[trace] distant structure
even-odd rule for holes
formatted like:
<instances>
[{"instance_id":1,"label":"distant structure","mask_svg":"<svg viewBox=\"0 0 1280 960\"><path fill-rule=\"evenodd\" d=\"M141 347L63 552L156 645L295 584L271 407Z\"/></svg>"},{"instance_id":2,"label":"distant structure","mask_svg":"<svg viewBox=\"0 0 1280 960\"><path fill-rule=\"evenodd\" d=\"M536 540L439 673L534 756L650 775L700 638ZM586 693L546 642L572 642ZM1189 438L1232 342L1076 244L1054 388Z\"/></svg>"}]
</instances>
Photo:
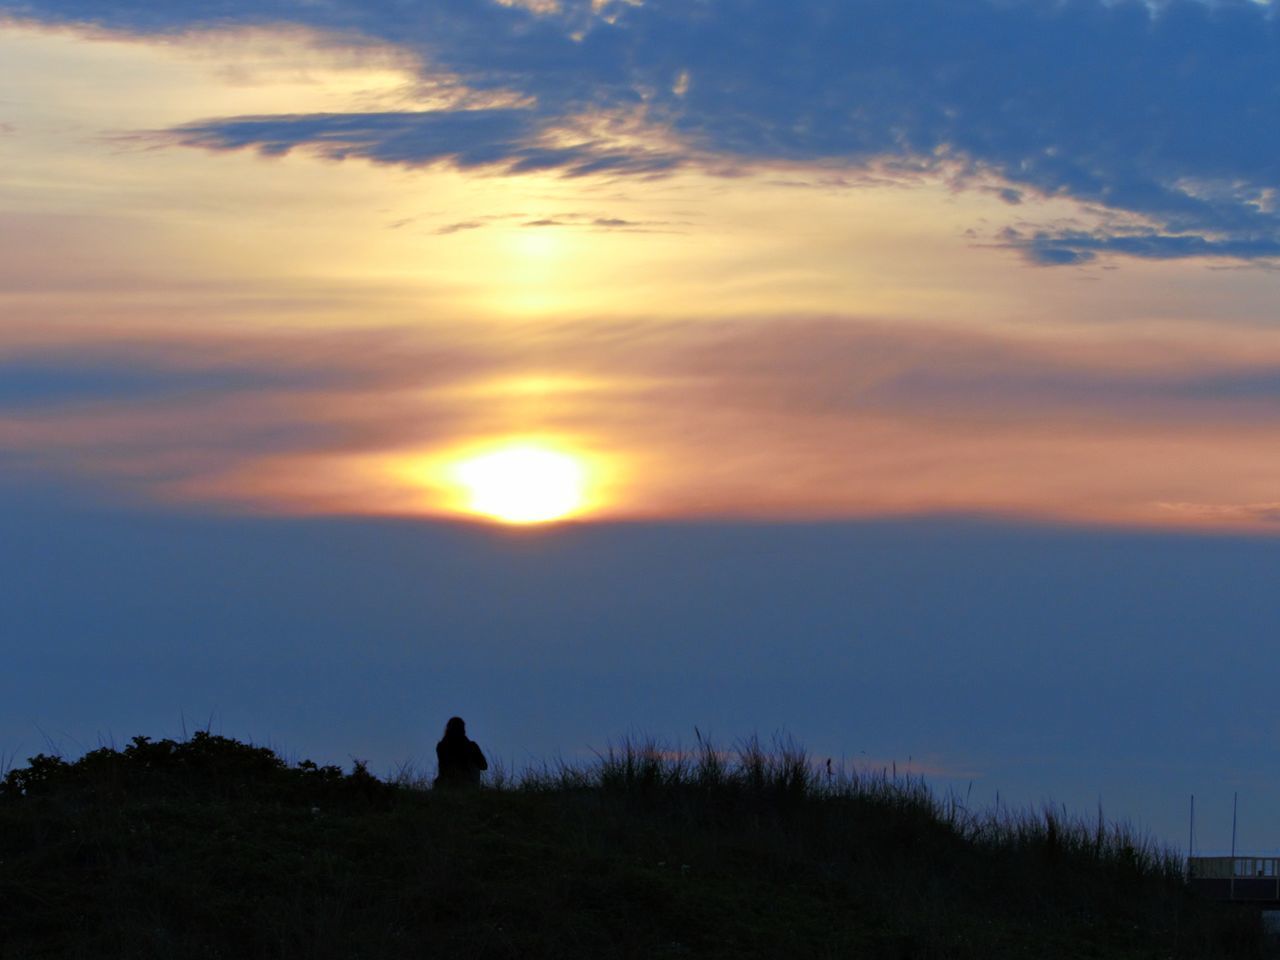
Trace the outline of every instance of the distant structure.
<instances>
[{"instance_id":1,"label":"distant structure","mask_svg":"<svg viewBox=\"0 0 1280 960\"><path fill-rule=\"evenodd\" d=\"M1221 856L1217 857L1189 857L1187 861L1187 882L1192 889L1211 899L1253 905L1265 909L1280 909L1280 857Z\"/></svg>"},{"instance_id":2,"label":"distant structure","mask_svg":"<svg viewBox=\"0 0 1280 960\"><path fill-rule=\"evenodd\" d=\"M449 719L446 725L443 738L437 743L436 750L438 765L438 773L434 783L434 787L477 787L480 783L482 771L487 770L487 761L478 744L467 737L464 720L456 716Z\"/></svg>"}]
</instances>

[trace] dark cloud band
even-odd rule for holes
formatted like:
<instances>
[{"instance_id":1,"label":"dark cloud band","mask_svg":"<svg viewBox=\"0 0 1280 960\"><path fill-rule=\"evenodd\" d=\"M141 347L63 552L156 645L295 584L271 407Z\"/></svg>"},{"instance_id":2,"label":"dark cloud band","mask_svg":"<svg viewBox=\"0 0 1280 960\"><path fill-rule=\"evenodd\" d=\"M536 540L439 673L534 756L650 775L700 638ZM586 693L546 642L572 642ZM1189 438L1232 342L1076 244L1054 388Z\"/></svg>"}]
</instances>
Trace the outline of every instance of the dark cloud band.
<instances>
[{"instance_id":1,"label":"dark cloud band","mask_svg":"<svg viewBox=\"0 0 1280 960\"><path fill-rule=\"evenodd\" d=\"M532 111L508 109L473 109L456 111L247 117L188 124L170 132L170 136L185 145L219 149L255 148L264 153L280 155L304 146L332 159L362 158L378 162L413 166L447 162L461 168L500 167L514 173L551 169L572 176L596 173L655 174L675 168L681 158L656 150L622 150L586 136L576 142L551 144L546 137L550 124Z\"/></svg>"}]
</instances>

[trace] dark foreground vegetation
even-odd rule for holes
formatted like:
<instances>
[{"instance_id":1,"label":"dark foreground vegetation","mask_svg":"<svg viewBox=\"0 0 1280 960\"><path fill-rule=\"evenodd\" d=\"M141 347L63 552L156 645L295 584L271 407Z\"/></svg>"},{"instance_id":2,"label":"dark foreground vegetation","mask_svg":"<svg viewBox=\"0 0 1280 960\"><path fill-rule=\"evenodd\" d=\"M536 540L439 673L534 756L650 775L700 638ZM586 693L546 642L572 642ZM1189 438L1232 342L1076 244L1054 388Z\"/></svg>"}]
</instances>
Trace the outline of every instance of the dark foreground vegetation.
<instances>
[{"instance_id":1,"label":"dark foreground vegetation","mask_svg":"<svg viewBox=\"0 0 1280 960\"><path fill-rule=\"evenodd\" d=\"M689 755L665 753L650 745L622 744L587 769L559 766L511 777L498 773L485 790L431 791L408 774L386 783L364 770L286 763L269 750L201 732L183 742L137 738L124 750L100 749L72 763L42 755L7 773L0 788L0 956L7 958L343 958L836 958L1253 958L1270 956L1257 914L1199 901L1184 889L1176 856L1118 826L1069 820L1051 811L1019 815L973 815L959 801L936 798L916 779L828 774L792 746L764 751L752 740L728 756L705 746Z\"/></svg>"}]
</instances>

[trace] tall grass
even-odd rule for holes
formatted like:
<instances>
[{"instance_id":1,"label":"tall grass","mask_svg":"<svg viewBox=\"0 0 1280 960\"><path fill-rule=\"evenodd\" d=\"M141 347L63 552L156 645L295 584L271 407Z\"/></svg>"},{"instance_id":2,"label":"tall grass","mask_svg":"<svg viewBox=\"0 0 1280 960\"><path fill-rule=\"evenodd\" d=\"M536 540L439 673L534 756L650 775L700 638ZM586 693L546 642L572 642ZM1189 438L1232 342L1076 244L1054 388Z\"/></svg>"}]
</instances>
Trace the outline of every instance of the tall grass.
<instances>
[{"instance_id":1,"label":"tall grass","mask_svg":"<svg viewBox=\"0 0 1280 960\"><path fill-rule=\"evenodd\" d=\"M1074 815L1060 806L973 808L967 795L933 791L923 777L889 768L854 769L815 758L788 736L765 743L753 735L723 750L699 736L691 750L650 738L628 737L609 744L588 761L532 767L492 783L494 793L539 795L597 825L584 850L595 855L622 832L641 837L674 862L724 863L748 850L782 876L811 876L814 866L828 882L897 929L913 929L911 955L964 956L970 953L954 937L981 938L974 921L1017 926L1025 916L1077 938L1147 931L1165 945L1166 956L1276 956L1274 945L1263 948L1256 917L1196 901L1184 885L1181 852L1127 822L1108 821L1100 807L1090 815Z\"/></svg>"},{"instance_id":2,"label":"tall grass","mask_svg":"<svg viewBox=\"0 0 1280 960\"><path fill-rule=\"evenodd\" d=\"M687 749L652 738L629 736L610 742L589 761L574 764L563 760L528 766L514 775L499 763L484 777L487 788L500 792L567 794L586 791L644 802L714 800L782 813L804 807L870 807L936 825L959 841L993 853L1037 849L1048 858L1105 863L1133 874L1175 880L1183 876L1181 851L1128 823L1107 821L1100 805L1093 816L1073 815L1063 807L1046 804L1038 808L971 808L968 796L933 791L923 776L897 772L896 767L859 769L816 759L790 736L777 736L767 745L753 735L724 750L697 734L695 747ZM400 770L393 782L419 789L426 788L427 778Z\"/></svg>"}]
</instances>

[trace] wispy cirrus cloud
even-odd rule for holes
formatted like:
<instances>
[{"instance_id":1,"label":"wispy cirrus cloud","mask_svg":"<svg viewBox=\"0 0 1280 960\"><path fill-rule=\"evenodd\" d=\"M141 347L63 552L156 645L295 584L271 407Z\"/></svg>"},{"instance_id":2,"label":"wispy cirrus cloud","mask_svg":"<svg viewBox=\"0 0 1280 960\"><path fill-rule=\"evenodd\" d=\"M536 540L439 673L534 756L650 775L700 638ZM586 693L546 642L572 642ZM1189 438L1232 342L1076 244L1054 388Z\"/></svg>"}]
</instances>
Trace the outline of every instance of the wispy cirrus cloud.
<instances>
[{"instance_id":1,"label":"wispy cirrus cloud","mask_svg":"<svg viewBox=\"0 0 1280 960\"><path fill-rule=\"evenodd\" d=\"M630 219L622 217L572 212L566 212L524 220L518 224L523 228L567 228L595 231L613 231L631 233L674 232L683 230L693 225L688 221ZM525 215L516 213L487 215L468 220L451 222L433 229L431 233L437 236L446 236L480 229L505 222L520 221ZM405 220L392 225L395 229L407 225L412 220Z\"/></svg>"},{"instance_id":2,"label":"wispy cirrus cloud","mask_svg":"<svg viewBox=\"0 0 1280 960\"><path fill-rule=\"evenodd\" d=\"M680 230L692 225L687 221L651 220L640 220L609 216L603 216L570 212L526 221L520 225L529 228L553 227L585 229L596 231L648 232L670 232Z\"/></svg>"},{"instance_id":3,"label":"wispy cirrus cloud","mask_svg":"<svg viewBox=\"0 0 1280 960\"><path fill-rule=\"evenodd\" d=\"M1280 179L1280 93L1273 81L1280 45L1274 5L1241 0L955 2L951 0L815 0L785 5L762 0L696 4L675 0L601 4L585 0L507 5L443 0L408 13L390 0L351 0L143 4L130 0L0 0L0 12L147 34L242 24L299 23L343 37L380 40L411 49L431 70L447 70L474 92L511 97L522 107L214 118L187 123L168 134L175 142L214 149L255 148L274 155L305 147L327 156L406 165L449 164L464 168L655 177L692 162L723 171L758 164L836 162L858 167L894 158L950 178L961 189L998 179L1009 203L1030 194L1065 198L1137 218L1138 223L1083 232L1046 228L1010 242L1035 264L1074 264L1100 257L1270 259L1280 253L1280 218L1274 198ZM583 116L629 124L627 135L603 136L583 128Z\"/></svg>"},{"instance_id":4,"label":"wispy cirrus cloud","mask_svg":"<svg viewBox=\"0 0 1280 960\"><path fill-rule=\"evenodd\" d=\"M475 220L470 220L451 223L438 228L433 232L437 235L450 235L461 232L483 228L486 224L483 222Z\"/></svg>"},{"instance_id":5,"label":"wispy cirrus cloud","mask_svg":"<svg viewBox=\"0 0 1280 960\"><path fill-rule=\"evenodd\" d=\"M1171 502L1160 504L1169 514L1182 520L1216 523L1234 523L1271 526L1280 523L1280 502L1271 502L1224 504Z\"/></svg>"},{"instance_id":6,"label":"wispy cirrus cloud","mask_svg":"<svg viewBox=\"0 0 1280 960\"><path fill-rule=\"evenodd\" d=\"M445 162L462 169L495 168L513 174L552 170L567 176L598 174L652 175L672 171L685 162L681 156L666 150L625 146L585 133L568 132L530 110L498 108L395 113L249 117L192 123L170 131L166 137L180 144L215 149L252 148L269 155L283 155L302 146L334 161L354 158L413 166Z\"/></svg>"}]
</instances>

